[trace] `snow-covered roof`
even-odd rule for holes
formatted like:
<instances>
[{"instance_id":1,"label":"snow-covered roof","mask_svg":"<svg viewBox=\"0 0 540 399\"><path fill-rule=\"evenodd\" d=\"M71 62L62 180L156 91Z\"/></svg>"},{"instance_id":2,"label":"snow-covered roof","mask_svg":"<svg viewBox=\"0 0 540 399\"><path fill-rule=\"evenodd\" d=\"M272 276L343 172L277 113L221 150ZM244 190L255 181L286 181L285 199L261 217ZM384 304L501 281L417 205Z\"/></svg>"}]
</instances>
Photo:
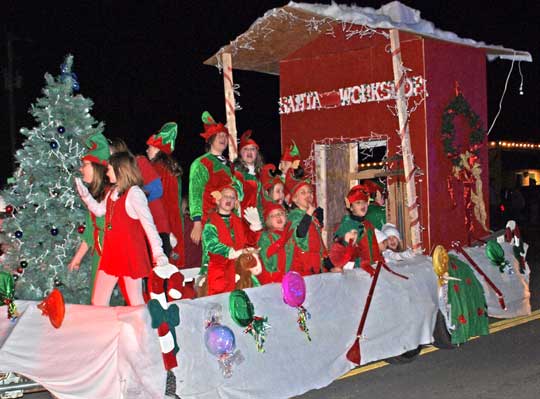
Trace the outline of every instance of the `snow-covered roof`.
<instances>
[{"instance_id":1,"label":"snow-covered roof","mask_svg":"<svg viewBox=\"0 0 540 399\"><path fill-rule=\"evenodd\" d=\"M432 22L422 19L420 11L409 7L397 1L390 2L377 9L352 5L341 5L334 3L330 5L297 3L291 1L286 6L269 10L252 24L249 29L208 59L204 64L219 65L219 54L223 52L231 52L233 60L233 68L263 72L273 74L279 74L279 61L308 43L321 34L330 34L338 27L343 28L343 23L364 26L374 29L396 29L431 38L478 48L484 49L489 60L497 58L532 62L532 55L525 51L519 51L470 39L461 38L454 33L437 29Z\"/></svg>"}]
</instances>

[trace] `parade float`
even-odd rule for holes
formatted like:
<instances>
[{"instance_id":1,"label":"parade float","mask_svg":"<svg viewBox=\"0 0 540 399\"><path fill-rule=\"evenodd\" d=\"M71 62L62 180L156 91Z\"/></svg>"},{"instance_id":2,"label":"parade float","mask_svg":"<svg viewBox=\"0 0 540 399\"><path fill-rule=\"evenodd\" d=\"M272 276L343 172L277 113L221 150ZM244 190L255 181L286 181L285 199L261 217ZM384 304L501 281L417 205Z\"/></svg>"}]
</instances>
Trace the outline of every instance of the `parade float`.
<instances>
[{"instance_id":1,"label":"parade float","mask_svg":"<svg viewBox=\"0 0 540 399\"><path fill-rule=\"evenodd\" d=\"M176 393L183 398L267 398L290 397L327 385L356 366L382 359L394 358L444 338L433 331L447 331L447 346L459 345L472 336L487 334L487 316L507 318L530 314L529 268L525 260L526 249L515 223L508 223L506 230L494 235L489 229L487 185L486 89L485 82L486 57L531 61L530 54L457 37L454 33L439 31L416 11L394 1L377 10L333 4L326 6L291 3L265 13L249 29L205 62L221 67L224 78L228 127L235 144L235 105L232 70L236 68L280 75L280 94L274 115L280 115L282 148L294 141L307 159L303 167L314 179L318 203L326 210L327 241L344 213L343 197L361 179L379 178L387 187L386 219L398 226L405 241L418 255L408 260L378 264L376 278L360 270L324 274L192 300L167 301L163 290L154 296L148 307L101 307L53 302L65 311L62 324L44 310L52 300L15 300L16 286L8 274L0 291L7 317L0 318L0 372L16 372L35 381L60 398L163 398L167 367L176 375ZM61 290L69 281L57 284L53 274L49 280ZM25 230L12 232L20 241ZM383 157L371 160L382 149ZM468 298L477 295L474 307Z\"/></svg>"}]
</instances>

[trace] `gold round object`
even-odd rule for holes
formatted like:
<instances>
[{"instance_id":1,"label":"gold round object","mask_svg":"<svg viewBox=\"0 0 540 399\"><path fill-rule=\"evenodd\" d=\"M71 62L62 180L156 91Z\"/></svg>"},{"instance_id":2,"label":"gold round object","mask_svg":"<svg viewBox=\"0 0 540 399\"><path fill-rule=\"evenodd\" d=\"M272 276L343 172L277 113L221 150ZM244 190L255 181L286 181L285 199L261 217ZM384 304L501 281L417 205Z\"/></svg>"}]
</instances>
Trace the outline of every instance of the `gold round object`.
<instances>
[{"instance_id":1,"label":"gold round object","mask_svg":"<svg viewBox=\"0 0 540 399\"><path fill-rule=\"evenodd\" d=\"M444 281L443 276L448 273L448 268L449 258L447 250L442 245L438 245L434 248L432 259L434 272L435 272L439 279L439 285L443 285Z\"/></svg>"}]
</instances>

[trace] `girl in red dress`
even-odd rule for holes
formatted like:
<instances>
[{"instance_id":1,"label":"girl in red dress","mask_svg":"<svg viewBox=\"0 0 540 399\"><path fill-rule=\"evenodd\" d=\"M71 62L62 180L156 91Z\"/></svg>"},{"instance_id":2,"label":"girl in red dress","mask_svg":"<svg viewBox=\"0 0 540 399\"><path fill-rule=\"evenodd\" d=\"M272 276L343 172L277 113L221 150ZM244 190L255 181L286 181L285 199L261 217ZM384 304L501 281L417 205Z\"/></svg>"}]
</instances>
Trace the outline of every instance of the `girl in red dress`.
<instances>
[{"instance_id":1,"label":"girl in red dress","mask_svg":"<svg viewBox=\"0 0 540 399\"><path fill-rule=\"evenodd\" d=\"M134 157L126 152L120 152L112 155L109 160L107 175L113 187L107 195L104 201L98 202L92 197L80 179L76 179L77 189L83 201L96 216L105 216L105 231L102 255L97 274L92 300L93 305L107 306L114 288L119 279L123 280L127 296L126 300L133 306L144 304L144 300L142 292L142 278L148 276L151 270L152 264L160 266L168 264L168 260L163 251L161 241L149 209L146 196L140 187L143 183ZM147 241L152 253L152 261L147 249Z\"/></svg>"}]
</instances>

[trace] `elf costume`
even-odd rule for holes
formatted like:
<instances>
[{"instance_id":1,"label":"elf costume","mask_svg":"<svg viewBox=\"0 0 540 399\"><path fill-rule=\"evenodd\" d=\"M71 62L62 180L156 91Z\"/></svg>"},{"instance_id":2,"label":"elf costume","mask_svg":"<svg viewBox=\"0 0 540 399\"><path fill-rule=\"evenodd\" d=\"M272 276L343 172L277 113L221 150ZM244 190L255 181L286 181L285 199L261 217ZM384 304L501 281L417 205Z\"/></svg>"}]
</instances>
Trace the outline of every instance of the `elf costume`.
<instances>
[{"instance_id":1,"label":"elf costume","mask_svg":"<svg viewBox=\"0 0 540 399\"><path fill-rule=\"evenodd\" d=\"M259 194L261 187L258 171L253 167L246 165L240 160L239 160L241 167L235 167L234 174L242 184L244 197L240 203L242 212L249 207L256 207L257 209L261 209L261 203L259 199ZM251 138L252 130L247 130L241 135L238 151L239 155L243 147L250 145L255 146L259 152L259 145Z\"/></svg>"},{"instance_id":2,"label":"elf costume","mask_svg":"<svg viewBox=\"0 0 540 399\"><path fill-rule=\"evenodd\" d=\"M170 263L182 268L185 264L185 255L183 235L183 219L181 210L182 188L180 178L176 176L161 162L152 163L155 170L160 177L163 190L163 203L170 231L176 237L176 245L172 248L172 252L169 258ZM158 133L154 134L147 140L146 144L154 147L166 154L170 155L174 149L177 135L177 124L173 122L168 122L162 126Z\"/></svg>"},{"instance_id":3,"label":"elf costume","mask_svg":"<svg viewBox=\"0 0 540 399\"><path fill-rule=\"evenodd\" d=\"M232 184L235 179L227 160L222 155L218 156L208 152L194 160L190 168L189 183L189 205L191 220L205 222L209 213L215 206L214 200L211 195L212 192L217 191L222 187ZM228 131L222 123L216 123L209 113L205 111L202 116L205 132L200 134L207 143L211 137L216 135L222 132L228 135ZM243 191L239 192L239 201L243 196Z\"/></svg>"},{"instance_id":4,"label":"elf costume","mask_svg":"<svg viewBox=\"0 0 540 399\"><path fill-rule=\"evenodd\" d=\"M261 199L261 204L264 209L265 202L275 202L272 196L272 191L274 187L277 183L284 185L281 177L279 171L276 171L275 165L271 164L266 164L261 168L260 177L261 189L259 195ZM284 201L282 201L281 205L284 205Z\"/></svg>"},{"instance_id":5,"label":"elf costume","mask_svg":"<svg viewBox=\"0 0 540 399\"><path fill-rule=\"evenodd\" d=\"M212 295L235 290L235 259L239 256L242 249L246 246L247 238L245 223L237 216L233 213L227 215L223 215L216 211L210 212L207 219L202 232L203 263L208 265L206 270L201 269L201 275L206 271L207 279L208 295ZM221 192L227 188L237 190L231 185L226 185L217 191Z\"/></svg>"},{"instance_id":6,"label":"elf costume","mask_svg":"<svg viewBox=\"0 0 540 399\"><path fill-rule=\"evenodd\" d=\"M370 221L376 229L380 230L386 222L386 210L385 206L378 204L374 199L379 192L382 197L384 188L377 182L366 180L363 184L368 190L370 194L372 201L368 206L368 210L365 216L366 220Z\"/></svg>"},{"instance_id":7,"label":"elf costume","mask_svg":"<svg viewBox=\"0 0 540 399\"><path fill-rule=\"evenodd\" d=\"M294 249L293 259L294 259L292 270L304 275L316 274L321 272L321 266L328 258L327 252L322 240L321 232L322 228L322 208L317 208L319 211L314 212L312 216L307 213L293 204L288 216L293 231ZM298 179L294 175L293 169L289 169L287 173L285 184L286 188L290 194L292 200L298 190L304 186L311 186L309 180Z\"/></svg>"},{"instance_id":8,"label":"elf costume","mask_svg":"<svg viewBox=\"0 0 540 399\"><path fill-rule=\"evenodd\" d=\"M259 255L263 264L263 268L262 273L257 277L262 284L280 282L285 274L291 269L295 246L292 237L294 231L290 227L290 223L287 223L283 230L267 229L262 233L259 239L258 244L260 251ZM274 202L268 202L264 201L264 210L263 214L264 220L268 220L268 215L275 209L285 212L283 206Z\"/></svg>"},{"instance_id":9,"label":"elf costume","mask_svg":"<svg viewBox=\"0 0 540 399\"><path fill-rule=\"evenodd\" d=\"M96 217L93 213L89 211L86 220L86 226L82 238L92 251L91 288L91 296L94 288L96 272L100 261L103 247L104 225L104 216ZM104 135L100 133L96 133L87 139L86 144L89 149L86 155L81 158L82 161L89 161L96 164L107 166L107 161L110 155L108 142Z\"/></svg>"},{"instance_id":10,"label":"elf costume","mask_svg":"<svg viewBox=\"0 0 540 399\"><path fill-rule=\"evenodd\" d=\"M350 213L343 216L336 234L338 244L346 233L354 228L358 233L358 237L356 247L354 254L355 258L360 258L360 267L371 273L372 270L371 265L382 259L378 245L373 225L363 216L355 215ZM369 201L369 191L362 185L355 185L349 192L346 198L348 206L356 201ZM343 245L349 243L340 242Z\"/></svg>"},{"instance_id":11,"label":"elf costume","mask_svg":"<svg viewBox=\"0 0 540 399\"><path fill-rule=\"evenodd\" d=\"M344 218L341 222L337 231L336 231L329 255L332 262L336 267L342 268L350 262L352 263L353 268L361 268L373 276L376 270L367 262L361 262L362 258L361 259L362 250L358 238L356 242L347 241L345 235L353 230L359 232L364 230L364 224L359 223L352 218ZM362 237L360 233L358 237Z\"/></svg>"},{"instance_id":12,"label":"elf costume","mask_svg":"<svg viewBox=\"0 0 540 399\"><path fill-rule=\"evenodd\" d=\"M296 167L299 165L301 160L299 150L294 141L292 141L290 145L287 148L282 155L280 162L290 162L294 164L295 162L297 163ZM284 179L286 174L287 173L284 173L283 178Z\"/></svg>"}]
</instances>

